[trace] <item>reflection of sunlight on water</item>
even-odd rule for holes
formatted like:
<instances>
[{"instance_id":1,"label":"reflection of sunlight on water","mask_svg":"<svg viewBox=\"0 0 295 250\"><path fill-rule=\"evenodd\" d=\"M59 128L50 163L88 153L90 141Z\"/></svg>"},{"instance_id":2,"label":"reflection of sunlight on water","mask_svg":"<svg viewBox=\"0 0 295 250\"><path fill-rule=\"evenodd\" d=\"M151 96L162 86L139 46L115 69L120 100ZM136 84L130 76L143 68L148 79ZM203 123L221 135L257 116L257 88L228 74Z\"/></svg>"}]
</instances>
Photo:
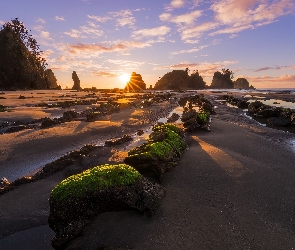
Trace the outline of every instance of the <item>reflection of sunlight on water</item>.
<instances>
[{"instance_id":1,"label":"reflection of sunlight on water","mask_svg":"<svg viewBox=\"0 0 295 250\"><path fill-rule=\"evenodd\" d=\"M278 107L280 107L294 109L295 109L295 103L291 102L284 101L279 99L259 99L259 101L266 105ZM251 102L255 102L256 100L254 99L250 99L247 101Z\"/></svg>"}]
</instances>

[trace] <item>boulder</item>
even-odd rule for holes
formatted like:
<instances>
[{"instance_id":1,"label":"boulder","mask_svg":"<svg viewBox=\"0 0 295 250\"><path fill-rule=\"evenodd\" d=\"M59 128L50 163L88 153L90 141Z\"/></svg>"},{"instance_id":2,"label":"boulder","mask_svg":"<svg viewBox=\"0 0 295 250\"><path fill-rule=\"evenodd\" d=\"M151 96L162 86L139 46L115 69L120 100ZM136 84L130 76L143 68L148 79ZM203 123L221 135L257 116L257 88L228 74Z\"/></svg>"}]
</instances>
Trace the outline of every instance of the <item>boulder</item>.
<instances>
[{"instance_id":1,"label":"boulder","mask_svg":"<svg viewBox=\"0 0 295 250\"><path fill-rule=\"evenodd\" d=\"M254 101L256 102L251 102L248 106L248 112L249 114L253 114L257 112L260 107L264 106L264 105L263 103L259 101Z\"/></svg>"},{"instance_id":2,"label":"boulder","mask_svg":"<svg viewBox=\"0 0 295 250\"><path fill-rule=\"evenodd\" d=\"M64 249L69 241L73 239L81 233L84 227L89 223L97 216L102 213L112 211L133 210L151 213L158 209L165 194L164 190L160 185L149 181L138 173L134 168L124 164L110 165L98 166L87 170L77 175L70 176L55 187L51 193L49 202L50 206L50 214L48 220L49 226L56 234L52 241L52 246L56 249Z\"/></svg>"}]
</instances>

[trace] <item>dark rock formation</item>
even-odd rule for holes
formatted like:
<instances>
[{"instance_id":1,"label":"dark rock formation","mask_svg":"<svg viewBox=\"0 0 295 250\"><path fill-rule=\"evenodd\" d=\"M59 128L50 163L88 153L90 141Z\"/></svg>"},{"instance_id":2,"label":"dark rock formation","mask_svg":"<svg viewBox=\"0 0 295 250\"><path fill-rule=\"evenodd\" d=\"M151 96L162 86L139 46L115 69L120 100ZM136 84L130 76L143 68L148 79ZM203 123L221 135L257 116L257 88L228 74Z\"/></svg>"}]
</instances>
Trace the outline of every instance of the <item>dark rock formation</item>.
<instances>
[{"instance_id":1,"label":"dark rock formation","mask_svg":"<svg viewBox=\"0 0 295 250\"><path fill-rule=\"evenodd\" d=\"M243 78L238 78L234 83L234 88L237 89L249 89L249 81L248 83L247 79Z\"/></svg>"},{"instance_id":2,"label":"dark rock formation","mask_svg":"<svg viewBox=\"0 0 295 250\"><path fill-rule=\"evenodd\" d=\"M45 77L46 85L51 89L61 89L61 87L57 85L57 80L52 70L51 69L47 69L45 72Z\"/></svg>"},{"instance_id":3,"label":"dark rock formation","mask_svg":"<svg viewBox=\"0 0 295 250\"><path fill-rule=\"evenodd\" d=\"M130 78L130 80L127 84L125 88L125 91L133 92L145 90L146 89L146 85L143 80L141 75L136 73L137 72L132 72L132 74Z\"/></svg>"},{"instance_id":4,"label":"dark rock formation","mask_svg":"<svg viewBox=\"0 0 295 250\"><path fill-rule=\"evenodd\" d=\"M47 89L51 86L46 85L48 84L45 79L45 72L43 67L39 58L28 49L21 38L19 34L15 32L10 26L5 26L0 32L0 88L8 90L23 89Z\"/></svg>"},{"instance_id":5,"label":"dark rock formation","mask_svg":"<svg viewBox=\"0 0 295 250\"><path fill-rule=\"evenodd\" d=\"M73 71L72 76L72 78L74 82L74 84L72 88L74 90L81 90L80 81L78 76L76 72L77 71Z\"/></svg>"},{"instance_id":6,"label":"dark rock formation","mask_svg":"<svg viewBox=\"0 0 295 250\"><path fill-rule=\"evenodd\" d=\"M234 84L232 80L233 75L232 71L226 70L223 69L222 72L216 71L218 72L215 72L212 80L211 87L211 88L228 89L234 88Z\"/></svg>"},{"instance_id":7,"label":"dark rock formation","mask_svg":"<svg viewBox=\"0 0 295 250\"><path fill-rule=\"evenodd\" d=\"M112 146L119 145L124 143L129 142L133 140L132 136L128 135L123 135L123 137L115 139L112 139L105 141L105 146Z\"/></svg>"},{"instance_id":8,"label":"dark rock formation","mask_svg":"<svg viewBox=\"0 0 295 250\"><path fill-rule=\"evenodd\" d=\"M188 73L188 69L186 70L174 70L171 72L166 73L161 79L159 79L155 85L154 89L161 90L175 90L196 89L201 89L205 88L205 84L206 84L203 80L203 78L199 75L198 71L194 71L190 76Z\"/></svg>"},{"instance_id":9,"label":"dark rock formation","mask_svg":"<svg viewBox=\"0 0 295 250\"><path fill-rule=\"evenodd\" d=\"M95 217L104 212L128 210L138 210L136 211L151 213L158 209L165 194L164 189L158 184L148 181L145 177L141 176L132 180L130 184L121 184L121 178L130 178L127 171L117 169L121 166L107 166L108 169L104 170L99 166L92 169L86 170L83 177L83 172L78 175L69 177L57 186L51 193L49 202L50 206L50 214L48 219L49 225L56 234L52 241L52 246L56 249L64 249L69 241L78 236L86 225L92 221ZM85 190L79 190L81 183L86 182L96 186L94 188L85 184ZM92 178L97 178L95 183ZM107 185L108 181L113 184ZM132 168L126 165L130 170Z\"/></svg>"}]
</instances>

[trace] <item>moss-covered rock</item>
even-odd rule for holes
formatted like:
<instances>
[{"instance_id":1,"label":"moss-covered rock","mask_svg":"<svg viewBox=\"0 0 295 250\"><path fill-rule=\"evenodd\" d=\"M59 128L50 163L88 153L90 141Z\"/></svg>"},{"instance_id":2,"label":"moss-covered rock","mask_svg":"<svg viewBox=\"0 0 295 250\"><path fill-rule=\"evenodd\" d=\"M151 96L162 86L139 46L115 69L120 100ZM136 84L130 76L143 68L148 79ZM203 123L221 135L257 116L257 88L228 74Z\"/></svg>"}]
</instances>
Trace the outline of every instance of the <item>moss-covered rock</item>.
<instances>
[{"instance_id":1,"label":"moss-covered rock","mask_svg":"<svg viewBox=\"0 0 295 250\"><path fill-rule=\"evenodd\" d=\"M148 172L153 173L160 181L165 173L174 167L176 165L181 155L187 147L186 143L183 139L183 131L174 125L170 124L165 124L161 125L154 126L153 131L149 137L148 142L141 145L132 149L128 152L128 156L125 158L124 162L132 166L137 169L140 173L144 174Z\"/></svg>"},{"instance_id":2,"label":"moss-covered rock","mask_svg":"<svg viewBox=\"0 0 295 250\"><path fill-rule=\"evenodd\" d=\"M52 242L52 246L56 249L63 249L69 240L75 238L90 221L96 216L103 212L112 211L128 210L132 209L144 212L153 212L158 208L165 194L164 190L160 185L150 182L132 167L125 164L117 165L104 165L95 167L76 175L71 176L59 183L52 191L50 197L50 213L48 221L49 225L56 234Z\"/></svg>"}]
</instances>

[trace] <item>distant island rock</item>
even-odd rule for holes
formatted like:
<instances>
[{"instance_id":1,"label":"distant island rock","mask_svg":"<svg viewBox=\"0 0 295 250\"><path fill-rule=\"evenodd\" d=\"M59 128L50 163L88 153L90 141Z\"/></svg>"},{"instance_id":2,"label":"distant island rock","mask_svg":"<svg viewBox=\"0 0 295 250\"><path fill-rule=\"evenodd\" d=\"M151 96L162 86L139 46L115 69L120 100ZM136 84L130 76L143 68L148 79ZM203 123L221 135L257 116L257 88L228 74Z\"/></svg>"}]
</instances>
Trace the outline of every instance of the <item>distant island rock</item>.
<instances>
[{"instance_id":1,"label":"distant island rock","mask_svg":"<svg viewBox=\"0 0 295 250\"><path fill-rule=\"evenodd\" d=\"M43 89L58 88L55 77L52 70L45 70L45 59L41 57L41 51L39 51L39 46L36 41L28 34L28 30L24 26L17 18L9 22L5 23L0 30L0 89L6 90L27 89Z\"/></svg>"},{"instance_id":2,"label":"distant island rock","mask_svg":"<svg viewBox=\"0 0 295 250\"><path fill-rule=\"evenodd\" d=\"M247 79L243 78L239 78L235 81L234 82L234 88L237 89L249 89L249 81L248 83Z\"/></svg>"},{"instance_id":3,"label":"distant island rock","mask_svg":"<svg viewBox=\"0 0 295 250\"><path fill-rule=\"evenodd\" d=\"M234 82L232 81L233 75L232 70L231 72L228 68L227 70L223 69L222 68L222 72L216 71L218 72L215 72L213 77L212 82L210 87L212 88L225 89L233 89L234 87Z\"/></svg>"},{"instance_id":4,"label":"distant island rock","mask_svg":"<svg viewBox=\"0 0 295 250\"><path fill-rule=\"evenodd\" d=\"M132 92L141 91L146 89L146 85L144 81L143 80L141 75L136 73L137 72L132 72L130 79L125 88L125 91Z\"/></svg>"},{"instance_id":5,"label":"distant island rock","mask_svg":"<svg viewBox=\"0 0 295 250\"><path fill-rule=\"evenodd\" d=\"M203 79L199 74L197 70L193 71L193 72L190 76L188 67L186 70L174 70L171 72L166 73L163 77L158 80L154 87L154 89L159 90L178 90L197 89L204 89L206 84L203 80Z\"/></svg>"}]
</instances>

